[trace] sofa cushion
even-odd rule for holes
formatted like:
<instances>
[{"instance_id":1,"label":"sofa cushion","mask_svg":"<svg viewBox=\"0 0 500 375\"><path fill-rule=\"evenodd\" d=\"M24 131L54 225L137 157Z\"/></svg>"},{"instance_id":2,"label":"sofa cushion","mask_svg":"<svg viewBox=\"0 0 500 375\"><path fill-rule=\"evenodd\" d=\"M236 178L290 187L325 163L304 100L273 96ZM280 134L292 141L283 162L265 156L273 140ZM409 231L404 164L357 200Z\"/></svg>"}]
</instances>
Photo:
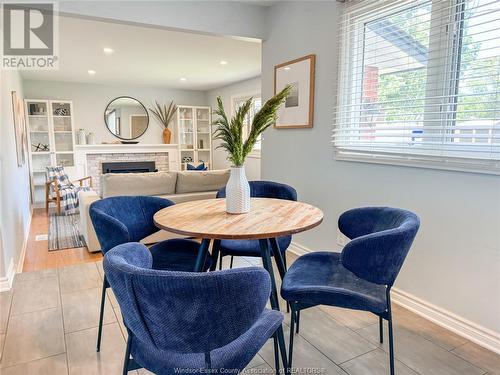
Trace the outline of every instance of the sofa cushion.
<instances>
[{"instance_id":1,"label":"sofa cushion","mask_svg":"<svg viewBox=\"0 0 500 375\"><path fill-rule=\"evenodd\" d=\"M148 172L146 173L110 173L106 174L101 177L102 195L103 198L117 196L130 196L141 195L148 196L172 194L175 192L177 172Z\"/></svg>"},{"instance_id":2,"label":"sofa cushion","mask_svg":"<svg viewBox=\"0 0 500 375\"><path fill-rule=\"evenodd\" d=\"M178 172L177 178L176 191L175 189L176 194L195 192L216 191L225 186L229 178L230 170L212 170L208 171L184 171Z\"/></svg>"}]
</instances>

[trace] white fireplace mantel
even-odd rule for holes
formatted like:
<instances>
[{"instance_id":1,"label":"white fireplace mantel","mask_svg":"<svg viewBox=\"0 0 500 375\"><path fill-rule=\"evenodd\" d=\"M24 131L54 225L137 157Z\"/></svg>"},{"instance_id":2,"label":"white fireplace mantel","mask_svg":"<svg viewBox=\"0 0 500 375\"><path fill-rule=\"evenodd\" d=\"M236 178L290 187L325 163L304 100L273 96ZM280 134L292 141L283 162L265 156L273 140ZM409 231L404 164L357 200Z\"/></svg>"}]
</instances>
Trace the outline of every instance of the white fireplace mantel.
<instances>
[{"instance_id":1,"label":"white fireplace mantel","mask_svg":"<svg viewBox=\"0 0 500 375\"><path fill-rule=\"evenodd\" d=\"M75 148L76 163L78 175L85 176L88 174L87 167L87 155L94 154L127 154L162 153L168 153L168 170L173 171L179 171L178 152L178 144L138 144L107 144L85 145L76 145Z\"/></svg>"}]
</instances>

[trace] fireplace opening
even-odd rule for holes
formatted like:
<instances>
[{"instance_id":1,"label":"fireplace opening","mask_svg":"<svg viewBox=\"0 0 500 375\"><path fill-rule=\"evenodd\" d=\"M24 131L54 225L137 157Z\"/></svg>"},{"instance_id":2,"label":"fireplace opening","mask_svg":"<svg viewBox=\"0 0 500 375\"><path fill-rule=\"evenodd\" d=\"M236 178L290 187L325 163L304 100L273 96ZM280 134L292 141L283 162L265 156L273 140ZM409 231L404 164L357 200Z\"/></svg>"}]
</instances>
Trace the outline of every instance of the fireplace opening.
<instances>
[{"instance_id":1,"label":"fireplace opening","mask_svg":"<svg viewBox=\"0 0 500 375\"><path fill-rule=\"evenodd\" d=\"M102 162L102 174L113 173L138 173L153 172L157 172L156 166L154 161L142 161L138 162Z\"/></svg>"}]
</instances>

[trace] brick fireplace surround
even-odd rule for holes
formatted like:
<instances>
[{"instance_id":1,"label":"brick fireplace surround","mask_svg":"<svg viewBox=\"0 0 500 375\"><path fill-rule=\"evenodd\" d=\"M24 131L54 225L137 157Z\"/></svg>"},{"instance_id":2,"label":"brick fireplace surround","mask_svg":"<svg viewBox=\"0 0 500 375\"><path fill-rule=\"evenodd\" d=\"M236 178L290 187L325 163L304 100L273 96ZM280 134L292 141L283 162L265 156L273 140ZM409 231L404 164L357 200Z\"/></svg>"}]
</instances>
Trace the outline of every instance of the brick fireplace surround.
<instances>
[{"instance_id":1,"label":"brick fireplace surround","mask_svg":"<svg viewBox=\"0 0 500 375\"><path fill-rule=\"evenodd\" d=\"M94 189L96 192L100 192L100 182L102 174L102 162L109 162L140 161L154 161L157 171L175 171L179 169L177 161L178 157L178 150L176 145L144 145L139 144L135 145L97 145L77 146L76 149L78 174L81 176L92 176Z\"/></svg>"},{"instance_id":2,"label":"brick fireplace surround","mask_svg":"<svg viewBox=\"0 0 500 375\"><path fill-rule=\"evenodd\" d=\"M111 154L87 154L87 169L88 175L92 176L94 183L93 183L95 191L100 191L100 182L102 174L102 162L142 161L154 161L158 171L169 171L169 165L168 160L169 156L168 153L137 153L131 154L113 153Z\"/></svg>"}]
</instances>

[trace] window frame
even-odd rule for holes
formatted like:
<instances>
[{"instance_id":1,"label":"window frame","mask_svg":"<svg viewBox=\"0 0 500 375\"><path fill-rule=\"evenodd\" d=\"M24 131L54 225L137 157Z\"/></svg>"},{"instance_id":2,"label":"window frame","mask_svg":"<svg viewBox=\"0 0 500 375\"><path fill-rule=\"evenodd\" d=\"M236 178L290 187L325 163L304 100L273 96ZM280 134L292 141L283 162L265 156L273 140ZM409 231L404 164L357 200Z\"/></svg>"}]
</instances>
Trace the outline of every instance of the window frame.
<instances>
[{"instance_id":1,"label":"window frame","mask_svg":"<svg viewBox=\"0 0 500 375\"><path fill-rule=\"evenodd\" d=\"M236 103L237 102L241 101L245 101L251 98L251 96L254 100L256 99L260 99L262 104L262 100L261 93L259 92L253 92L251 93L247 93L232 95L231 98L231 112L232 116L234 116L237 108ZM247 157L260 159L261 157L261 148L254 148L248 155ZM248 129L244 131L248 134Z\"/></svg>"},{"instance_id":2,"label":"window frame","mask_svg":"<svg viewBox=\"0 0 500 375\"><path fill-rule=\"evenodd\" d=\"M425 3L421 1L417 4L409 0L401 1L385 0L369 5L360 3L352 6L341 18L342 25L350 31L341 30L336 112L337 118L334 129L342 129L338 122L344 124L348 123L355 124L360 122L363 102L363 79L357 81L354 77L363 77L365 54L365 28L367 23ZM432 80L426 79L423 119L423 130L428 125L436 124L436 118L439 117L441 125L453 116L453 124L457 121L455 112L443 111L441 106L438 114L428 108L436 107L435 99L428 92L436 92L436 81L438 92L449 96L450 100L442 105L456 108L457 104L449 93L458 90L460 71L461 38L464 25L463 20L456 20L457 11L464 6L466 0L428 0L432 5L431 21L429 40L429 54L426 74L435 76ZM482 173L500 175L500 160L453 156L438 148L439 155L427 155L417 152L413 153L406 149L401 153L384 150L384 146L370 150L348 143L349 134L347 131L341 145L334 143L334 160L353 161L392 165ZM459 28L458 39L455 31L457 27L451 28L442 25L438 30L433 27L432 22L440 22L443 17L454 19ZM441 130L438 136L440 140L453 138L453 134ZM444 42L448 46L452 43L454 54L447 54L448 49L440 49L432 46L442 46ZM441 60L431 56L436 53L441 54ZM437 69L437 75L428 72L433 69ZM467 151L469 145L463 144L463 151ZM450 71L455 72L455 77L450 77ZM357 137L357 131L353 131L353 136ZM430 122L429 113L433 118ZM443 64L443 53L445 60Z\"/></svg>"}]
</instances>

